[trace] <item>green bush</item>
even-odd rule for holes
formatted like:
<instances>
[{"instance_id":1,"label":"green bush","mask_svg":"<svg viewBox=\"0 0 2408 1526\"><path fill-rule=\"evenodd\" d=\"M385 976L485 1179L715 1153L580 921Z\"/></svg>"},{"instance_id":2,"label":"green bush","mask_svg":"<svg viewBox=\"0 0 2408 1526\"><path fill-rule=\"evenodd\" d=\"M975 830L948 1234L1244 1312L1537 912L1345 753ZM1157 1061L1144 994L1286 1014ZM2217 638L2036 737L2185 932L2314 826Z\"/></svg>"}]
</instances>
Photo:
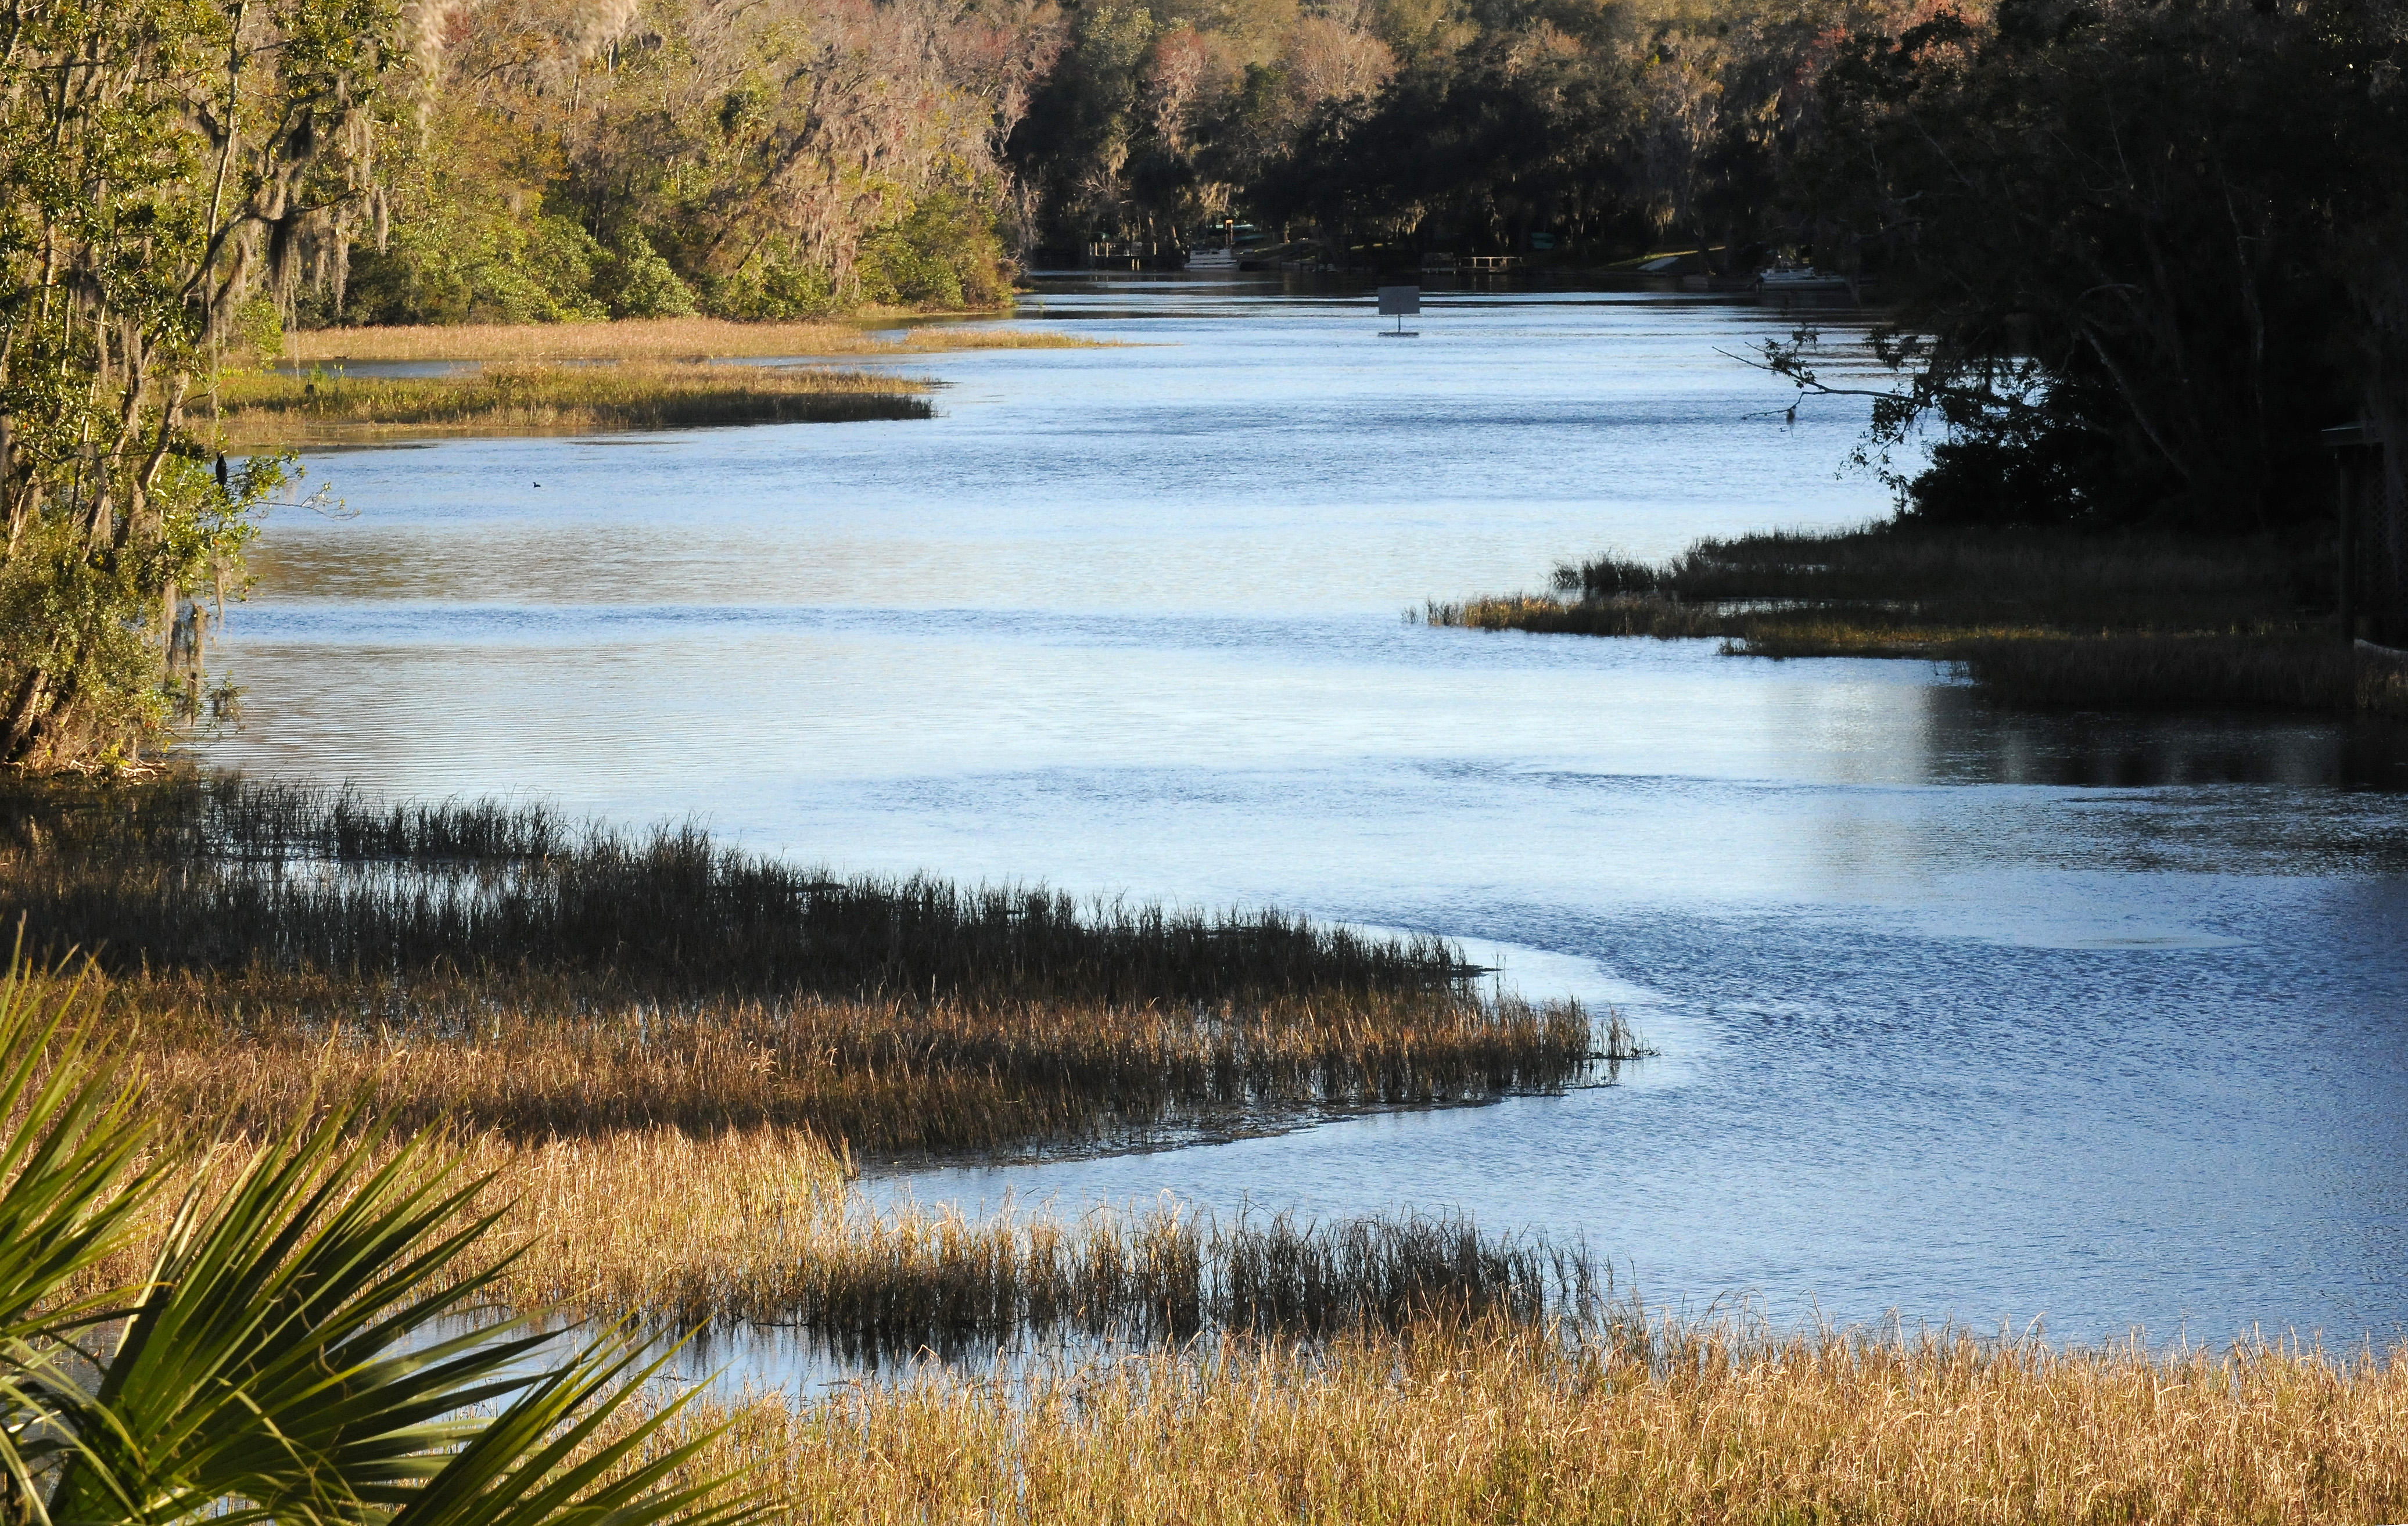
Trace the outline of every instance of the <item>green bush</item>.
<instances>
[{"instance_id":1,"label":"green bush","mask_svg":"<svg viewBox=\"0 0 2408 1526\"><path fill-rule=\"evenodd\" d=\"M526 322L592 321L609 316L607 307L592 292L598 275L614 258L573 220L543 214L522 222L496 209L466 211L452 218L402 224L384 251L358 250L352 256L352 276L341 318L351 323Z\"/></svg>"},{"instance_id":2,"label":"green bush","mask_svg":"<svg viewBox=\"0 0 2408 1526\"><path fill-rule=\"evenodd\" d=\"M691 316L697 310L694 292L640 232L628 232L619 253L603 266L595 286L612 317L640 319Z\"/></svg>"},{"instance_id":3,"label":"green bush","mask_svg":"<svg viewBox=\"0 0 2408 1526\"><path fill-rule=\"evenodd\" d=\"M947 189L924 197L906 217L873 229L862 241L856 270L862 300L883 306L939 308L984 307L1001 304L1010 291L1006 259L990 212L957 193Z\"/></svg>"},{"instance_id":4,"label":"green bush","mask_svg":"<svg viewBox=\"0 0 2408 1526\"><path fill-rule=\"evenodd\" d=\"M834 284L827 270L802 262L788 246L760 250L733 275L708 283L705 305L711 316L741 321L780 321L823 317L838 309Z\"/></svg>"}]
</instances>

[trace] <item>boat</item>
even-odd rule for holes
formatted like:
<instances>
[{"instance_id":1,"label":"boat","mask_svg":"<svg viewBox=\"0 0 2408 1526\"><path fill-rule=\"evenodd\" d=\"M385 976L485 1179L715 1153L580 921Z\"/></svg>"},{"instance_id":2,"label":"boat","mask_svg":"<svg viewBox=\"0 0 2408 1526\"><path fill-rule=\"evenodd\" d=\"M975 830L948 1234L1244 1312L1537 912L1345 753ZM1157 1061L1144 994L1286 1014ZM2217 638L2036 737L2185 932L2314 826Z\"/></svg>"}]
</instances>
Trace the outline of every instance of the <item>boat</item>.
<instances>
[{"instance_id":1,"label":"boat","mask_svg":"<svg viewBox=\"0 0 2408 1526\"><path fill-rule=\"evenodd\" d=\"M1855 287L1847 278L1820 272L1810 265L1783 265L1769 266L1757 273L1755 285L1760 299L1774 300L1845 297L1853 299Z\"/></svg>"}]
</instances>

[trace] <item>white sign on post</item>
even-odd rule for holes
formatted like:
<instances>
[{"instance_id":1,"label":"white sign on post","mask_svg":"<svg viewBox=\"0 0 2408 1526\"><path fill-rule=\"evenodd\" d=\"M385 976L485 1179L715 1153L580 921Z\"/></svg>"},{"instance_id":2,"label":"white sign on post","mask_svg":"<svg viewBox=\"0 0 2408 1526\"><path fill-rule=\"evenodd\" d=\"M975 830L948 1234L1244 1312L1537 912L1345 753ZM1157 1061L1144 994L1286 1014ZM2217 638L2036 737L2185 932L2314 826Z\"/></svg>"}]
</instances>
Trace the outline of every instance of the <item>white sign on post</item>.
<instances>
[{"instance_id":1,"label":"white sign on post","mask_svg":"<svg viewBox=\"0 0 2408 1526\"><path fill-rule=\"evenodd\" d=\"M1378 287L1378 310L1381 316L1395 316L1398 321L1394 331L1383 331L1383 336L1418 336L1415 332L1402 330L1401 317L1418 315L1420 308L1420 289L1416 284Z\"/></svg>"}]
</instances>

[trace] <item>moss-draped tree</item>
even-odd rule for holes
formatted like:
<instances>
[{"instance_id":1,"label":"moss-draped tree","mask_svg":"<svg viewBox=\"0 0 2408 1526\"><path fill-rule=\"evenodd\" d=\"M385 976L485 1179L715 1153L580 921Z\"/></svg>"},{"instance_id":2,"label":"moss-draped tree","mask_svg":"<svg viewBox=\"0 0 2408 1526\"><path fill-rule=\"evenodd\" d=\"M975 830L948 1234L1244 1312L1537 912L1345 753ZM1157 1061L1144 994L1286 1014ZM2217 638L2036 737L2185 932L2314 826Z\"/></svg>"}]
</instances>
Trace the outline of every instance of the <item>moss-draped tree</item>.
<instances>
[{"instance_id":1,"label":"moss-draped tree","mask_svg":"<svg viewBox=\"0 0 2408 1526\"><path fill-rule=\"evenodd\" d=\"M227 474L210 438L207 392L223 358L252 343L265 299L338 268L348 230L367 212L380 101L403 60L398 0L14 0L0 16L0 495L7 503L7 540L0 551L0 763L42 769L134 761L179 714L198 705L207 607L237 579L255 509L284 480L281 464L267 461Z\"/></svg>"}]
</instances>

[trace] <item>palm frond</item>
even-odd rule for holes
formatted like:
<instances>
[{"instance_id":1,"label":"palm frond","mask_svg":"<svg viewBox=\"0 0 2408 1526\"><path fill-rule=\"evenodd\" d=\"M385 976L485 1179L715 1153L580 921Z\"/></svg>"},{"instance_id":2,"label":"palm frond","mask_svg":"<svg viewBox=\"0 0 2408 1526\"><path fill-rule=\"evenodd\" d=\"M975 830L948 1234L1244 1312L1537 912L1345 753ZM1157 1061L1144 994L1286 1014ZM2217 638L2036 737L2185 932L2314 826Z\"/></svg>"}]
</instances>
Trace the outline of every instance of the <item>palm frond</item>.
<instances>
[{"instance_id":1,"label":"palm frond","mask_svg":"<svg viewBox=\"0 0 2408 1526\"><path fill-rule=\"evenodd\" d=\"M733 1474L678 1482L675 1476L716 1438L717 1430L679 1442L638 1462L694 1396L692 1389L607 1441L595 1441L675 1352L665 1353L637 1371L644 1343L620 1330L593 1342L567 1364L537 1381L401 1506L391 1526L645 1526L675 1517L685 1526L748 1526L768 1508L758 1491L731 1490Z\"/></svg>"},{"instance_id":2,"label":"palm frond","mask_svg":"<svg viewBox=\"0 0 2408 1526\"><path fill-rule=\"evenodd\" d=\"M77 1375L75 1340L82 1332L123 1313L139 1295L136 1286L88 1286L93 1270L122 1248L141 1209L166 1181L166 1160L142 1161L155 1130L140 1110L141 1084L110 1077L92 1038L93 991L89 967L74 977L33 966L22 958L21 925L17 947L0 981L0 1119L12 1120L0 1146L0 1483L37 1521L46 1518L35 1474L47 1461L74 1448L74 1432L54 1422L86 1397Z\"/></svg>"},{"instance_id":3,"label":"palm frond","mask_svg":"<svg viewBox=\"0 0 2408 1526\"><path fill-rule=\"evenodd\" d=\"M498 1268L442 1281L494 1220L492 1215L452 1223L484 1182L456 1183L454 1162L413 1140L373 1167L383 1134L344 1107L261 1148L212 1207L189 1198L90 1401L71 1416L86 1451L66 1462L53 1502L61 1518L170 1522L205 1510L235 1526L251 1519L358 1520L377 1513L380 1492L424 1479L440 1462L435 1455L478 1433L482 1423L460 1412L512 1391L524 1379L507 1376L544 1337L469 1325L477 1299Z\"/></svg>"}]
</instances>

